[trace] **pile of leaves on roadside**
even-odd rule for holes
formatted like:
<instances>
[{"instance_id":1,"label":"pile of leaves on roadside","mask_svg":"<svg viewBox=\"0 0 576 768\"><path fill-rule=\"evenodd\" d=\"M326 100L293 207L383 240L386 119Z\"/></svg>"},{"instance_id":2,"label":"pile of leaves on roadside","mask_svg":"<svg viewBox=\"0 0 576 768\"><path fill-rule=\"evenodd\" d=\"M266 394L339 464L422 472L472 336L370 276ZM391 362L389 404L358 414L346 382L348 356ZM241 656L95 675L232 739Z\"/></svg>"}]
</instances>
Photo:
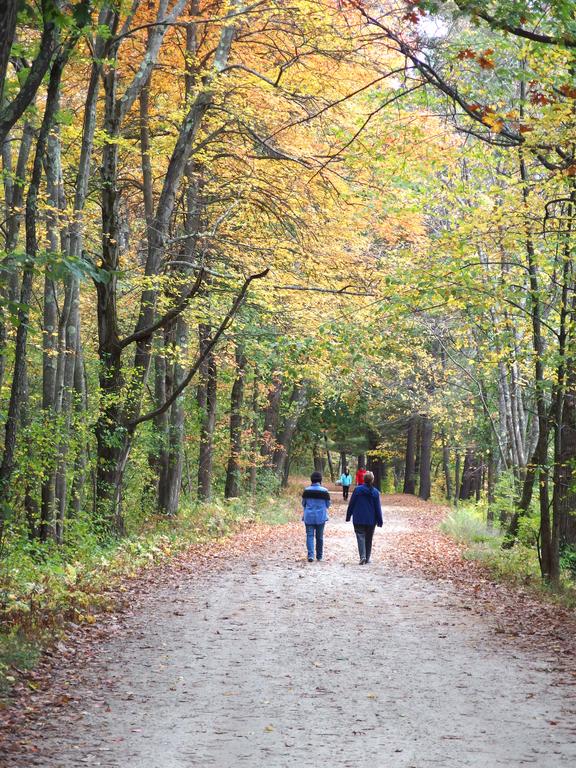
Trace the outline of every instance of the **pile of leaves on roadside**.
<instances>
[{"instance_id":1,"label":"pile of leaves on roadside","mask_svg":"<svg viewBox=\"0 0 576 768\"><path fill-rule=\"evenodd\" d=\"M105 615L119 610L133 598L133 584L157 578L160 568L184 556L207 565L217 557L227 538L234 534L235 545L241 549L244 529L248 538L262 535L268 526L289 519L294 505L293 499L261 498L254 505L241 500L219 501L195 506L174 520L156 519L150 521L147 530L140 535L103 544L85 533L62 546L32 542L24 548L7 549L0 571L0 697L8 692L22 675L28 679L42 649L51 647L83 627L95 625Z\"/></svg>"}]
</instances>

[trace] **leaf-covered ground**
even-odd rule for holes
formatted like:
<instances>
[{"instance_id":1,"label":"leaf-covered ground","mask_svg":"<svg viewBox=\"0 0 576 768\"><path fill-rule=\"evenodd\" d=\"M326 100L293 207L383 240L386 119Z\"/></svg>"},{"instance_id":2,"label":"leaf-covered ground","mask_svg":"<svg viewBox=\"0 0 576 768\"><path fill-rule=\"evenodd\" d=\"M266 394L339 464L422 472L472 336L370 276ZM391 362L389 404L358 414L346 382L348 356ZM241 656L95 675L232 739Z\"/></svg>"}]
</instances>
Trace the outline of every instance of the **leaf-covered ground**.
<instances>
[{"instance_id":1,"label":"leaf-covered ground","mask_svg":"<svg viewBox=\"0 0 576 768\"><path fill-rule=\"evenodd\" d=\"M443 510L410 497L392 496L385 498L386 527L377 533L374 564L358 567L351 526L343 522L343 505L336 505L328 528L325 563L306 563L301 522L278 526L250 525L223 543L197 548L125 584L117 595L117 611L95 616L95 624L74 629L46 655L34 673L21 676L12 706L3 710L2 766L66 768L81 765L145 768L248 765L295 766L318 764L345 766L368 762L396 767L534 765L544 768L574 765L576 721L574 642L576 623L568 610L545 604L526 591L495 584L481 565L463 559L461 548L436 529Z\"/></svg>"}]
</instances>

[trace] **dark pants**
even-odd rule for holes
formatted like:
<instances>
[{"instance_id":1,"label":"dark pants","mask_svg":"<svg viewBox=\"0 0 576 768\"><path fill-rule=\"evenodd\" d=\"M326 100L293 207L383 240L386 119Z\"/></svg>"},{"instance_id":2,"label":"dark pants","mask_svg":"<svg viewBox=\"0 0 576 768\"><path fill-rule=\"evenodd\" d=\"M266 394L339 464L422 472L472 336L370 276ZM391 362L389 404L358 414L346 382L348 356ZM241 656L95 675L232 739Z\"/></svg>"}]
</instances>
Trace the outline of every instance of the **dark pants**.
<instances>
[{"instance_id":1,"label":"dark pants","mask_svg":"<svg viewBox=\"0 0 576 768\"><path fill-rule=\"evenodd\" d=\"M354 529L356 535L360 560L370 561L374 531L376 526L374 525L360 525L354 524Z\"/></svg>"},{"instance_id":2,"label":"dark pants","mask_svg":"<svg viewBox=\"0 0 576 768\"><path fill-rule=\"evenodd\" d=\"M343 485L342 487L343 495L343 499L346 500L348 499L349 492L349 488L350 486Z\"/></svg>"}]
</instances>

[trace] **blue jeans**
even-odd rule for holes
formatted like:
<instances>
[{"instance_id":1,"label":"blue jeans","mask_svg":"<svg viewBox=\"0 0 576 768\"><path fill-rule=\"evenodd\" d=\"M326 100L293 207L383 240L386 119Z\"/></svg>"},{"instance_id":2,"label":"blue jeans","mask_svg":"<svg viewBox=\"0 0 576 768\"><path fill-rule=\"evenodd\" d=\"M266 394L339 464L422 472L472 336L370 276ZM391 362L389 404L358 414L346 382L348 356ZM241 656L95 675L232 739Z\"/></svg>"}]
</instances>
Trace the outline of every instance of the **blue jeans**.
<instances>
[{"instance_id":1,"label":"blue jeans","mask_svg":"<svg viewBox=\"0 0 576 768\"><path fill-rule=\"evenodd\" d=\"M316 559L321 560L323 556L323 540L325 523L320 524L305 524L306 530L306 539L308 559L314 559L314 539L316 536Z\"/></svg>"}]
</instances>

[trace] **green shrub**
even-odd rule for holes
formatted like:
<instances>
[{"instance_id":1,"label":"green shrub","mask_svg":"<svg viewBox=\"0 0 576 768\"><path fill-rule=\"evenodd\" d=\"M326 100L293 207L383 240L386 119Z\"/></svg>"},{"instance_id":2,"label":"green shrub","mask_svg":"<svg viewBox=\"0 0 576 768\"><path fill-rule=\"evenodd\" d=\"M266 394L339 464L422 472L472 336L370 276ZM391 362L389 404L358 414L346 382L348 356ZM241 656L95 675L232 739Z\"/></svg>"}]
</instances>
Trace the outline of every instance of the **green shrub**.
<instances>
[{"instance_id":1,"label":"green shrub","mask_svg":"<svg viewBox=\"0 0 576 768\"><path fill-rule=\"evenodd\" d=\"M456 540L467 544L478 542L488 541L494 539L495 535L487 526L484 521L484 509L481 505L475 506L468 505L453 509L440 526L442 531Z\"/></svg>"},{"instance_id":2,"label":"green shrub","mask_svg":"<svg viewBox=\"0 0 576 768\"><path fill-rule=\"evenodd\" d=\"M568 547L563 548L561 555L561 568L566 571L568 575L572 580L576 580L576 547L572 547L568 546Z\"/></svg>"},{"instance_id":3,"label":"green shrub","mask_svg":"<svg viewBox=\"0 0 576 768\"><path fill-rule=\"evenodd\" d=\"M218 499L205 503L196 502L183 505L176 518L147 515L141 534L104 543L97 538L86 516L68 521L64 546L58 546L52 541L44 544L27 539L26 531L14 525L6 529L2 552L0 574L0 689L10 683L10 667L26 668L25 659L30 658L33 664L38 647L61 631L66 621L94 623L98 612L107 609L112 603L112 591L120 587L122 580L195 544L221 538L234 532L241 523L248 521L278 524L294 519L294 511L297 507L295 497L267 495L254 498L246 497L228 500Z\"/></svg>"}]
</instances>

